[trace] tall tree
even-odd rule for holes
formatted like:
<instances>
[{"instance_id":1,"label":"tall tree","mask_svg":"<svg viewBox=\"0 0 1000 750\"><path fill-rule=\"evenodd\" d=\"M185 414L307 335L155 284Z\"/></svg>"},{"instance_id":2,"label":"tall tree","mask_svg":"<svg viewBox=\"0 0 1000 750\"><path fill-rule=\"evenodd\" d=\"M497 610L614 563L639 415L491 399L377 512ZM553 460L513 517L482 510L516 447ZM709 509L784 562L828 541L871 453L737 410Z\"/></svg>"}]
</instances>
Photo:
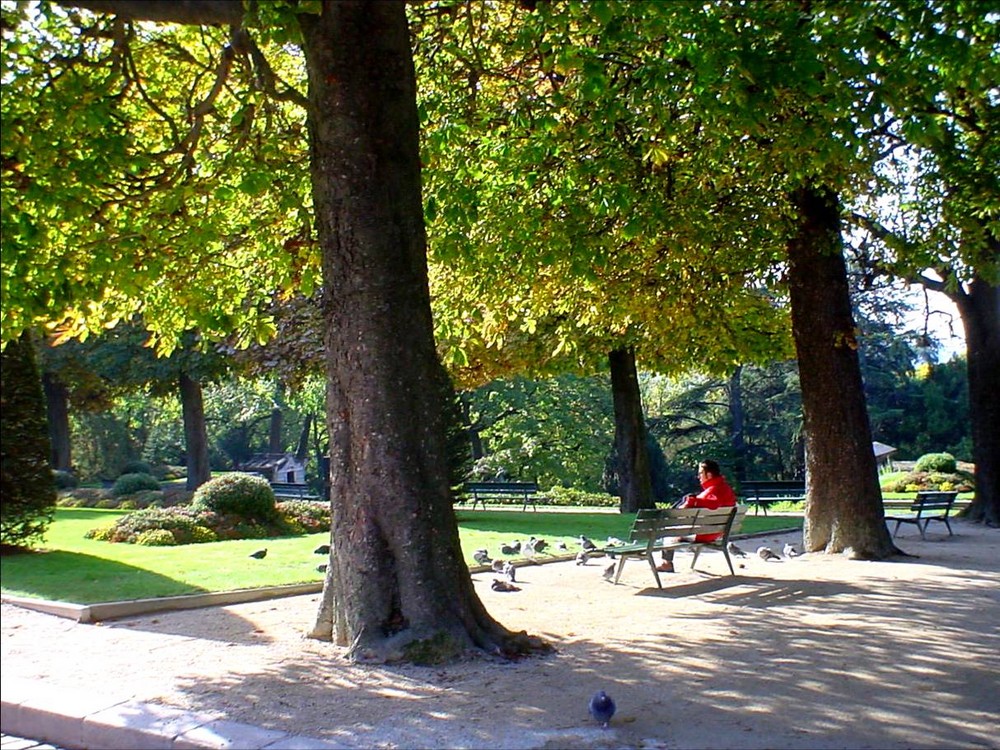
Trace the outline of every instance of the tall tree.
<instances>
[{"instance_id":1,"label":"tall tree","mask_svg":"<svg viewBox=\"0 0 1000 750\"><path fill-rule=\"evenodd\" d=\"M647 449L647 433L636 367L634 349L618 349L609 353L609 360L615 416L615 454L618 466L620 508L622 512L633 513L641 509L655 507L649 457Z\"/></svg>"},{"instance_id":2,"label":"tall tree","mask_svg":"<svg viewBox=\"0 0 1000 750\"><path fill-rule=\"evenodd\" d=\"M449 482L445 408L451 401L451 386L436 355L427 282L426 249L422 210L415 78L404 2L349 1L259 6L255 20L264 34L286 41L300 33L309 89L306 103L312 202L323 276L328 425L331 443L333 554L313 635L350 646L353 657L398 658L414 642L438 644L437 651L446 656L471 646L509 655L544 646L540 641L512 633L491 618L476 595L461 553ZM263 82L274 80L242 26L244 10L239 0L204 3L95 2L66 3L116 14L121 18L200 24L227 24L237 29L222 61L252 60Z\"/></svg>"},{"instance_id":3,"label":"tall tree","mask_svg":"<svg viewBox=\"0 0 1000 750\"><path fill-rule=\"evenodd\" d=\"M859 207L853 216L883 250L868 257L872 266L947 294L959 308L965 329L976 492L968 517L1000 526L1000 407L994 393L1000 374L1000 181L996 165L1000 162L1000 108L993 83L1000 77L1000 35L995 8L988 2L951 3L941 2L913 3L897 0L875 4L865 19L870 31L863 49L872 71L865 85L893 116L886 125L893 154L880 176L899 197L896 201L875 201Z\"/></svg>"}]
</instances>

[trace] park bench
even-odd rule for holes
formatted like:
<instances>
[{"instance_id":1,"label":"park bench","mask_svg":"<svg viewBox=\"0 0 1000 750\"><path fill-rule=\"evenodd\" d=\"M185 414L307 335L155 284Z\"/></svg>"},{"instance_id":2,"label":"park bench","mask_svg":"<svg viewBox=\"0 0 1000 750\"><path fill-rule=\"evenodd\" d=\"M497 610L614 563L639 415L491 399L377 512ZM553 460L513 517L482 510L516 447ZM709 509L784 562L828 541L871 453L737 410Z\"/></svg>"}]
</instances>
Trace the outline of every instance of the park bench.
<instances>
[{"instance_id":1,"label":"park bench","mask_svg":"<svg viewBox=\"0 0 1000 750\"><path fill-rule=\"evenodd\" d=\"M522 509L526 510L529 504L537 511L536 496L538 489L537 483L531 482L508 482L493 481L489 482L466 482L463 487L464 496L462 501L471 499L473 509L480 503L485 511L485 500L490 499L505 499L513 497L519 498L523 505Z\"/></svg>"},{"instance_id":2,"label":"park bench","mask_svg":"<svg viewBox=\"0 0 1000 750\"><path fill-rule=\"evenodd\" d=\"M922 539L926 539L926 529L931 521L942 521L948 529L949 536L953 535L949 520L949 514L954 506L958 492L952 491L917 491L915 500L910 503L904 503L903 507L909 511L909 515L885 515L885 521L894 521L896 525L893 534L894 538L898 532L901 524L911 523L916 525ZM899 508L899 503L885 500L882 505L887 509Z\"/></svg>"},{"instance_id":3,"label":"park bench","mask_svg":"<svg viewBox=\"0 0 1000 750\"><path fill-rule=\"evenodd\" d=\"M746 506L729 506L717 509L694 508L646 509L638 512L631 528L627 544L604 547L603 551L607 557L619 560L614 581L617 585L626 560L633 558L646 560L653 572L658 587L662 588L655 553L666 550L689 549L694 551L693 569L703 548L723 551L731 574L736 575L727 547L731 534L739 530L746 513ZM720 534L720 538L710 542L695 541L695 535Z\"/></svg>"},{"instance_id":4,"label":"park bench","mask_svg":"<svg viewBox=\"0 0 1000 750\"><path fill-rule=\"evenodd\" d=\"M767 508L774 503L788 501L803 501L805 497L805 482L800 480L748 480L740 483L740 489L741 497L744 503L754 507L755 516L762 509L767 516Z\"/></svg>"},{"instance_id":5,"label":"park bench","mask_svg":"<svg viewBox=\"0 0 1000 750\"><path fill-rule=\"evenodd\" d=\"M294 500L317 501L322 499L313 492L307 484L303 483L271 482L270 484L276 500Z\"/></svg>"}]
</instances>

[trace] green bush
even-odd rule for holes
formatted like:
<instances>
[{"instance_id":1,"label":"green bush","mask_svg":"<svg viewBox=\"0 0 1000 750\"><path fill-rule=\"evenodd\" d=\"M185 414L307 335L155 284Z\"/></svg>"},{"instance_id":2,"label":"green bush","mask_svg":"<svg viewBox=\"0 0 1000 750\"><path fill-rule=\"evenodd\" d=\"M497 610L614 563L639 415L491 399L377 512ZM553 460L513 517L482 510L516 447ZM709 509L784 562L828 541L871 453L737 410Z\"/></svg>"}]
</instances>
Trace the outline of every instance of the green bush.
<instances>
[{"instance_id":1,"label":"green bush","mask_svg":"<svg viewBox=\"0 0 1000 750\"><path fill-rule=\"evenodd\" d=\"M59 470L53 470L53 478L57 490L68 490L77 488L79 484L78 478L71 472Z\"/></svg>"},{"instance_id":2,"label":"green bush","mask_svg":"<svg viewBox=\"0 0 1000 750\"><path fill-rule=\"evenodd\" d=\"M542 494L549 505L560 506L605 507L618 507L621 501L618 497L605 493L598 493L563 487L557 484ZM515 499L515 503L520 501Z\"/></svg>"},{"instance_id":3,"label":"green bush","mask_svg":"<svg viewBox=\"0 0 1000 750\"><path fill-rule=\"evenodd\" d=\"M289 531L299 534L304 533L316 533L330 530L331 520L329 505L325 503L292 500L277 503L276 507L279 514L289 526Z\"/></svg>"},{"instance_id":4,"label":"green bush","mask_svg":"<svg viewBox=\"0 0 1000 750\"><path fill-rule=\"evenodd\" d=\"M10 341L0 354L0 421L2 425L2 440L0 449L0 546L11 549L25 549L40 540L53 519L57 493L49 463L50 444L48 436L45 400L41 386L41 380L35 361L34 346L28 333L18 339Z\"/></svg>"},{"instance_id":5,"label":"green bush","mask_svg":"<svg viewBox=\"0 0 1000 750\"><path fill-rule=\"evenodd\" d=\"M163 529L149 529L138 536L135 541L136 545L149 546L173 546L177 543L175 537L170 531Z\"/></svg>"},{"instance_id":6,"label":"green bush","mask_svg":"<svg viewBox=\"0 0 1000 750\"><path fill-rule=\"evenodd\" d=\"M929 453L923 455L917 460L914 469L919 472L939 472L949 474L956 472L957 468L957 463L955 457L949 453Z\"/></svg>"},{"instance_id":7,"label":"green bush","mask_svg":"<svg viewBox=\"0 0 1000 750\"><path fill-rule=\"evenodd\" d=\"M206 510L221 514L233 514L252 521L268 522L277 518L277 513L274 493L266 479L256 475L241 473L228 473L212 479L196 490L192 502L192 507L196 510Z\"/></svg>"},{"instance_id":8,"label":"green bush","mask_svg":"<svg viewBox=\"0 0 1000 750\"><path fill-rule=\"evenodd\" d=\"M156 479L148 473L130 473L123 474L115 481L110 493L116 497L133 494L145 490L159 490L160 486Z\"/></svg>"},{"instance_id":9,"label":"green bush","mask_svg":"<svg viewBox=\"0 0 1000 750\"><path fill-rule=\"evenodd\" d=\"M117 519L106 534L99 529L92 530L87 533L88 538L97 538L96 534L101 533L104 540L119 543L138 543L139 538L146 532L154 530L163 530L170 533L176 544L192 543L198 535L205 536L200 532L195 531L198 526L209 527L216 522L211 513L198 513L188 509L177 508L167 509L150 508L130 513Z\"/></svg>"},{"instance_id":10,"label":"green bush","mask_svg":"<svg viewBox=\"0 0 1000 750\"><path fill-rule=\"evenodd\" d=\"M130 474L142 474L153 475L153 467L147 462L139 460L126 462L119 473L119 476Z\"/></svg>"}]
</instances>

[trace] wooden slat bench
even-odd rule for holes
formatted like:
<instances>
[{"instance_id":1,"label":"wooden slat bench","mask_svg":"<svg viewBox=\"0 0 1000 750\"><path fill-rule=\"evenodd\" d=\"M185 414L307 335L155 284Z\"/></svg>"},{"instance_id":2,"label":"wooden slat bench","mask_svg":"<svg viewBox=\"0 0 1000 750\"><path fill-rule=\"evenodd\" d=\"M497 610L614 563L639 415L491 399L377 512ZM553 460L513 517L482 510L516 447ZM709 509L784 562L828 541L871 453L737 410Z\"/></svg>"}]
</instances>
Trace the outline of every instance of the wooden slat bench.
<instances>
[{"instance_id":1,"label":"wooden slat bench","mask_svg":"<svg viewBox=\"0 0 1000 750\"><path fill-rule=\"evenodd\" d=\"M603 551L607 556L619 560L614 581L617 585L627 558L645 559L653 572L658 588L662 586L654 554L665 550L690 549L694 551L693 569L701 551L705 549L715 549L723 552L731 574L736 575L727 547L731 534L739 530L746 513L746 506L732 506L714 510L699 508L640 510L637 514L629 534L629 544L605 547ZM709 542L694 542L695 535L721 533L720 539Z\"/></svg>"},{"instance_id":2,"label":"wooden slat bench","mask_svg":"<svg viewBox=\"0 0 1000 750\"><path fill-rule=\"evenodd\" d=\"M471 499L473 510L479 503L485 511L485 499L493 499L515 497L520 498L523 505L522 509L526 510L529 504L537 511L536 498L538 487L537 483L531 482L468 482L463 485L464 499Z\"/></svg>"},{"instance_id":3,"label":"wooden slat bench","mask_svg":"<svg viewBox=\"0 0 1000 750\"><path fill-rule=\"evenodd\" d=\"M271 487L274 493L276 500L295 500L318 501L322 499L312 491L306 483L289 483L271 482Z\"/></svg>"},{"instance_id":4,"label":"wooden slat bench","mask_svg":"<svg viewBox=\"0 0 1000 750\"><path fill-rule=\"evenodd\" d=\"M755 507L755 515L762 509L767 516L767 508L774 503L788 501L793 502L805 500L805 482L800 480L750 480L740 483L740 495L744 503Z\"/></svg>"},{"instance_id":5,"label":"wooden slat bench","mask_svg":"<svg viewBox=\"0 0 1000 750\"><path fill-rule=\"evenodd\" d=\"M894 521L896 525L893 534L894 538L898 532L901 524L908 523L916 524L922 539L926 539L926 529L931 521L942 521L948 529L949 536L953 535L949 520L949 514L954 506L958 492L952 491L917 491L915 500L906 506L910 515L885 515L886 522ZM883 501L883 507L892 508L893 504Z\"/></svg>"}]
</instances>

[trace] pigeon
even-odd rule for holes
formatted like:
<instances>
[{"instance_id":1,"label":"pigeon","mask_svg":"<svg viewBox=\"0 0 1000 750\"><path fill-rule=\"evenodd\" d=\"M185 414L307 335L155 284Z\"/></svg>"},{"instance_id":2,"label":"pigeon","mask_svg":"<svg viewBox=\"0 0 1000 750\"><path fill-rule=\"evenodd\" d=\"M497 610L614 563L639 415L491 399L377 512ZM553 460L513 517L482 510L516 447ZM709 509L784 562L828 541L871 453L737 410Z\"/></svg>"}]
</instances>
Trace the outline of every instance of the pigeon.
<instances>
[{"instance_id":1,"label":"pigeon","mask_svg":"<svg viewBox=\"0 0 1000 750\"><path fill-rule=\"evenodd\" d=\"M503 573L507 578L510 582L514 582L516 577L516 567L510 562L508 561L504 563L502 570Z\"/></svg>"},{"instance_id":2,"label":"pigeon","mask_svg":"<svg viewBox=\"0 0 1000 750\"><path fill-rule=\"evenodd\" d=\"M491 587L494 591L509 592L513 592L520 591L520 588L507 581L499 579L495 579L491 585Z\"/></svg>"},{"instance_id":3,"label":"pigeon","mask_svg":"<svg viewBox=\"0 0 1000 750\"><path fill-rule=\"evenodd\" d=\"M316 570L321 573L325 573L327 571L328 565L327 563L322 563L318 565L317 564Z\"/></svg>"},{"instance_id":4,"label":"pigeon","mask_svg":"<svg viewBox=\"0 0 1000 750\"><path fill-rule=\"evenodd\" d=\"M588 561L590 556L588 552L582 549L576 556L576 565L586 565Z\"/></svg>"},{"instance_id":5,"label":"pigeon","mask_svg":"<svg viewBox=\"0 0 1000 750\"><path fill-rule=\"evenodd\" d=\"M504 561L499 559L494 559L491 563L491 568L493 572L498 573L502 573L506 564L508 564Z\"/></svg>"},{"instance_id":6,"label":"pigeon","mask_svg":"<svg viewBox=\"0 0 1000 750\"><path fill-rule=\"evenodd\" d=\"M267 554L267 550L268 549L265 548L252 552L249 556L256 559L263 559Z\"/></svg>"},{"instance_id":7,"label":"pigeon","mask_svg":"<svg viewBox=\"0 0 1000 750\"><path fill-rule=\"evenodd\" d=\"M747 553L733 542L729 542L727 546L729 553L735 557L744 558L748 557Z\"/></svg>"},{"instance_id":8,"label":"pigeon","mask_svg":"<svg viewBox=\"0 0 1000 750\"><path fill-rule=\"evenodd\" d=\"M545 547L548 546L548 542L543 539L536 539L535 537L531 537L530 544L531 548L534 552L538 553L542 552Z\"/></svg>"},{"instance_id":9,"label":"pigeon","mask_svg":"<svg viewBox=\"0 0 1000 750\"><path fill-rule=\"evenodd\" d=\"M790 543L785 543L783 550L783 554L785 557L792 558L799 556L802 554L794 545Z\"/></svg>"},{"instance_id":10,"label":"pigeon","mask_svg":"<svg viewBox=\"0 0 1000 750\"><path fill-rule=\"evenodd\" d=\"M589 539L584 535L580 535L579 539L582 547L586 551L593 551L597 548L593 541Z\"/></svg>"},{"instance_id":11,"label":"pigeon","mask_svg":"<svg viewBox=\"0 0 1000 750\"><path fill-rule=\"evenodd\" d=\"M773 550L766 546L761 546L757 549L757 553L764 561L780 561L782 557L773 551Z\"/></svg>"},{"instance_id":12,"label":"pigeon","mask_svg":"<svg viewBox=\"0 0 1000 750\"><path fill-rule=\"evenodd\" d=\"M518 554L521 550L521 545L520 541L516 540L509 544L501 544L501 553L507 555L513 555Z\"/></svg>"},{"instance_id":13,"label":"pigeon","mask_svg":"<svg viewBox=\"0 0 1000 750\"><path fill-rule=\"evenodd\" d=\"M314 550L314 554L321 555L326 555L330 553L331 547L329 544L324 544L319 546Z\"/></svg>"},{"instance_id":14,"label":"pigeon","mask_svg":"<svg viewBox=\"0 0 1000 750\"><path fill-rule=\"evenodd\" d=\"M568 547L566 543L564 541L560 541L555 544L555 548L561 551L568 551Z\"/></svg>"},{"instance_id":15,"label":"pigeon","mask_svg":"<svg viewBox=\"0 0 1000 750\"><path fill-rule=\"evenodd\" d=\"M473 555L474 560L482 565L490 564L491 560L486 549L477 549Z\"/></svg>"},{"instance_id":16,"label":"pigeon","mask_svg":"<svg viewBox=\"0 0 1000 750\"><path fill-rule=\"evenodd\" d=\"M602 573L604 579L609 581L613 578L615 571L615 565L616 564L612 563L605 567Z\"/></svg>"},{"instance_id":17,"label":"pigeon","mask_svg":"<svg viewBox=\"0 0 1000 750\"><path fill-rule=\"evenodd\" d=\"M615 546L622 545L625 543L620 539L616 537L609 536L606 541L606 546Z\"/></svg>"},{"instance_id":18,"label":"pigeon","mask_svg":"<svg viewBox=\"0 0 1000 750\"><path fill-rule=\"evenodd\" d=\"M616 710L616 706L614 700L603 690L599 690L591 699L589 705L589 711L593 718L602 725L603 728L607 728Z\"/></svg>"}]
</instances>

